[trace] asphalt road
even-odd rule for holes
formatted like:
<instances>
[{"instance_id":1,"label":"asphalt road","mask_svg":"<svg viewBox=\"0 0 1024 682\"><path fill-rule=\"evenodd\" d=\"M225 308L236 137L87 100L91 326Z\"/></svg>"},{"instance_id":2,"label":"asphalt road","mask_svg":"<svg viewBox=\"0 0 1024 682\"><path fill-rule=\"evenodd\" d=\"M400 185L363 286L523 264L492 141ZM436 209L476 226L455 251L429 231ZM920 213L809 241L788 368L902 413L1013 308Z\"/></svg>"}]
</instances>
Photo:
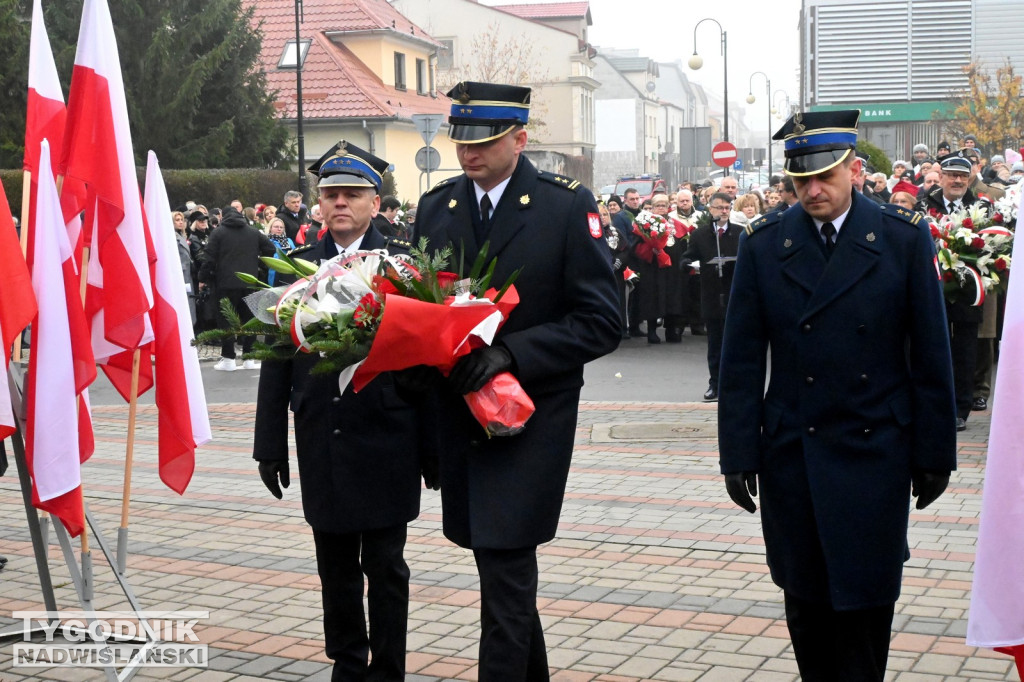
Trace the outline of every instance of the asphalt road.
<instances>
[{"instance_id":1,"label":"asphalt road","mask_svg":"<svg viewBox=\"0 0 1024 682\"><path fill-rule=\"evenodd\" d=\"M587 365L582 398L588 400L683 402L700 400L707 387L706 338L686 335L680 344L649 345L644 337L623 341L616 351ZM223 372L213 370L213 362L203 361L201 366L208 403L255 402L259 370ZM90 389L90 401L97 406L124 402L101 373ZM140 404L153 403L153 390L140 397Z\"/></svg>"}]
</instances>

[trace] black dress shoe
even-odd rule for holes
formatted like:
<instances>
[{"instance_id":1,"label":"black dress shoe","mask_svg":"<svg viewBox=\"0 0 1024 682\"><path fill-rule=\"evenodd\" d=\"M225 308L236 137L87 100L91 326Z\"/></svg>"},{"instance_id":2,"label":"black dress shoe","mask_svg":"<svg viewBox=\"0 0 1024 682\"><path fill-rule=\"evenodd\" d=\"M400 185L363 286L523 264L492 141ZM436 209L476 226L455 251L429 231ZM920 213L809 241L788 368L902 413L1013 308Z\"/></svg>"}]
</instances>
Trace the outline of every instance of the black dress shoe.
<instances>
[{"instance_id":1,"label":"black dress shoe","mask_svg":"<svg viewBox=\"0 0 1024 682\"><path fill-rule=\"evenodd\" d=\"M978 397L973 399L972 406L972 411L983 411L987 409L987 399L983 397Z\"/></svg>"},{"instance_id":2,"label":"black dress shoe","mask_svg":"<svg viewBox=\"0 0 1024 682\"><path fill-rule=\"evenodd\" d=\"M658 336L656 331L652 331L647 334L647 340L649 344L660 344L661 340Z\"/></svg>"},{"instance_id":3,"label":"black dress shoe","mask_svg":"<svg viewBox=\"0 0 1024 682\"><path fill-rule=\"evenodd\" d=\"M706 402L716 402L718 399L718 393L716 389L711 387L704 393L703 400Z\"/></svg>"},{"instance_id":4,"label":"black dress shoe","mask_svg":"<svg viewBox=\"0 0 1024 682\"><path fill-rule=\"evenodd\" d=\"M959 432L965 431L967 427L965 419L958 417L956 421L956 431Z\"/></svg>"}]
</instances>

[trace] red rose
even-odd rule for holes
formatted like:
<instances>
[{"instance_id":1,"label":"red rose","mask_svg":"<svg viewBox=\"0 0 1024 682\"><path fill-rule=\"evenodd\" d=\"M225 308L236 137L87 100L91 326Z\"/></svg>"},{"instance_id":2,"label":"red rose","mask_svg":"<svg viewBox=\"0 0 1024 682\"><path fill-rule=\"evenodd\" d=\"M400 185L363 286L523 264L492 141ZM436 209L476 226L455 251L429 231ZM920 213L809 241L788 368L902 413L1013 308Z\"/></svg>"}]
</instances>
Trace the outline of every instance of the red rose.
<instances>
[{"instance_id":1,"label":"red rose","mask_svg":"<svg viewBox=\"0 0 1024 682\"><path fill-rule=\"evenodd\" d=\"M353 320L356 326L364 328L371 326L376 320L380 316L382 308L380 302L374 293L370 292L362 297L353 314Z\"/></svg>"},{"instance_id":2,"label":"red rose","mask_svg":"<svg viewBox=\"0 0 1024 682\"><path fill-rule=\"evenodd\" d=\"M372 278L372 284L374 289L381 296L388 294L396 294L400 292L398 290L390 280L383 276L379 275L374 275Z\"/></svg>"},{"instance_id":3,"label":"red rose","mask_svg":"<svg viewBox=\"0 0 1024 682\"><path fill-rule=\"evenodd\" d=\"M980 249L984 248L985 244L985 240L981 237L974 237L971 242L971 245L973 248Z\"/></svg>"},{"instance_id":4,"label":"red rose","mask_svg":"<svg viewBox=\"0 0 1024 682\"><path fill-rule=\"evenodd\" d=\"M442 289L447 289L453 286L459 280L459 276L455 273L449 272L437 272L437 279L438 283Z\"/></svg>"},{"instance_id":5,"label":"red rose","mask_svg":"<svg viewBox=\"0 0 1024 682\"><path fill-rule=\"evenodd\" d=\"M932 216L933 217L940 217L940 214L937 209L931 207L928 211L928 215Z\"/></svg>"},{"instance_id":6,"label":"red rose","mask_svg":"<svg viewBox=\"0 0 1024 682\"><path fill-rule=\"evenodd\" d=\"M995 267L997 271L1002 272L1006 270L1008 266L1006 260L1000 256L995 262Z\"/></svg>"},{"instance_id":7,"label":"red rose","mask_svg":"<svg viewBox=\"0 0 1024 682\"><path fill-rule=\"evenodd\" d=\"M933 222L930 226L931 234L933 238L939 238L942 234L938 227Z\"/></svg>"},{"instance_id":8,"label":"red rose","mask_svg":"<svg viewBox=\"0 0 1024 682\"><path fill-rule=\"evenodd\" d=\"M948 270L942 273L942 279L947 282L952 280L954 276L953 272Z\"/></svg>"},{"instance_id":9,"label":"red rose","mask_svg":"<svg viewBox=\"0 0 1024 682\"><path fill-rule=\"evenodd\" d=\"M973 221L969 218L965 218L962 223L962 226L966 228L971 229L975 226L974 225Z\"/></svg>"},{"instance_id":10,"label":"red rose","mask_svg":"<svg viewBox=\"0 0 1024 682\"><path fill-rule=\"evenodd\" d=\"M1004 219L1001 213L995 213L992 217L993 222L997 224L1003 224L1004 220Z\"/></svg>"}]
</instances>

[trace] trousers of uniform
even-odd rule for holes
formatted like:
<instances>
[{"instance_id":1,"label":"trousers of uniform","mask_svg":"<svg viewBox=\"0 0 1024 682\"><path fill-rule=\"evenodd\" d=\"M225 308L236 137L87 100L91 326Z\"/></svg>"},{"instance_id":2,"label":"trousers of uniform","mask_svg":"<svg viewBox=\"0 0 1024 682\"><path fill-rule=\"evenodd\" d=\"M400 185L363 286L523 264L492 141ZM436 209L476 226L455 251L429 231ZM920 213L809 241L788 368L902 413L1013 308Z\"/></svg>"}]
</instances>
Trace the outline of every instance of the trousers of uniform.
<instances>
[{"instance_id":1,"label":"trousers of uniform","mask_svg":"<svg viewBox=\"0 0 1024 682\"><path fill-rule=\"evenodd\" d=\"M884 678L894 612L894 604L876 608L851 611L836 611L831 606L805 601L786 591L784 599L787 622L801 678L805 682L882 682Z\"/></svg>"},{"instance_id":2,"label":"trousers of uniform","mask_svg":"<svg viewBox=\"0 0 1024 682\"><path fill-rule=\"evenodd\" d=\"M991 385L994 363L994 347L997 339L989 338L979 338L978 340L974 378L973 397L989 399L991 395Z\"/></svg>"},{"instance_id":3,"label":"trousers of uniform","mask_svg":"<svg viewBox=\"0 0 1024 682\"><path fill-rule=\"evenodd\" d=\"M227 298L239 316L240 320L243 324L252 318L253 314L243 299L252 292L247 289L231 289L216 293L219 299ZM234 359L236 355L235 348L235 337L231 336L222 341L222 347L221 356L225 358ZM224 317L220 307L220 301L217 300L217 321L219 329L231 329L228 320ZM251 352L256 338L252 336L242 336L242 346L243 354Z\"/></svg>"},{"instance_id":4,"label":"trousers of uniform","mask_svg":"<svg viewBox=\"0 0 1024 682\"><path fill-rule=\"evenodd\" d=\"M709 380L709 387L718 390L718 383L724 333L725 320L720 318L713 318L707 317L705 321L708 345L707 358L710 379Z\"/></svg>"},{"instance_id":5,"label":"trousers of uniform","mask_svg":"<svg viewBox=\"0 0 1024 682\"><path fill-rule=\"evenodd\" d=\"M974 394L975 369L977 358L978 330L979 324L972 322L952 322L950 326L950 341L956 399L957 416L966 420L970 415Z\"/></svg>"},{"instance_id":6,"label":"trousers of uniform","mask_svg":"<svg viewBox=\"0 0 1024 682\"><path fill-rule=\"evenodd\" d=\"M479 650L479 682L545 682L550 679L543 631L536 603L538 582L538 572L535 546L516 549L473 549L480 581L481 603L481 634Z\"/></svg>"},{"instance_id":7,"label":"trousers of uniform","mask_svg":"<svg viewBox=\"0 0 1024 682\"><path fill-rule=\"evenodd\" d=\"M406 523L382 529L342 534L313 531L319 575L321 579L326 655L334 661L332 678L333 682L401 682L405 677L405 665L410 573L403 556L407 533ZM364 574L366 579L369 622L369 637L363 608ZM367 665L368 654L372 657Z\"/></svg>"}]
</instances>

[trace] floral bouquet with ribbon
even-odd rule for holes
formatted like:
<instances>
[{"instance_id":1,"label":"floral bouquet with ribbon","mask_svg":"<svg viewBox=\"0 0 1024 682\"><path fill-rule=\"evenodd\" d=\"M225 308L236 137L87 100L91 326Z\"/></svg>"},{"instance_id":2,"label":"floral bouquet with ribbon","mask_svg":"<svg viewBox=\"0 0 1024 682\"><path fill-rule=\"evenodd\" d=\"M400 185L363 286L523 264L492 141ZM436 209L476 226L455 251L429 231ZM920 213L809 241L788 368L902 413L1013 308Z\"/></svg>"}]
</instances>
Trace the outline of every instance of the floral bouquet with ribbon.
<instances>
[{"instance_id":1,"label":"floral bouquet with ribbon","mask_svg":"<svg viewBox=\"0 0 1024 682\"><path fill-rule=\"evenodd\" d=\"M972 306L981 306L984 302L986 292L1004 291L1011 262L1011 255L1014 233L1002 224L1002 216L997 213L991 215L984 204L976 204L967 208L949 215L939 217L937 222L931 222L931 231L936 244L935 266L943 287L946 300L951 303L964 302Z\"/></svg>"},{"instance_id":2,"label":"floral bouquet with ribbon","mask_svg":"<svg viewBox=\"0 0 1024 682\"><path fill-rule=\"evenodd\" d=\"M453 273L444 271L450 248L428 258L425 240L410 256L392 255L385 250L363 251L333 258L320 266L288 256L262 259L269 268L300 278L287 287L269 287L250 276L238 276L260 289L245 299L255 318L223 334L268 335L273 343L259 345L252 357L267 360L286 358L300 352L320 354L314 373L339 371L339 388L343 392L350 383L357 393L381 372L402 370L421 365L437 367L445 376L471 350L492 343L495 335L519 301L512 277L499 291L489 287L494 261L483 275L483 254L474 265L469 278L461 280ZM489 435L512 435L522 430L535 407L512 374L503 371L478 390L464 396L473 415Z\"/></svg>"},{"instance_id":3,"label":"floral bouquet with ribbon","mask_svg":"<svg viewBox=\"0 0 1024 682\"><path fill-rule=\"evenodd\" d=\"M639 213L633 223L632 230L642 240L635 247L636 254L647 263L652 263L656 261L660 268L668 267L672 264L670 257L664 250L668 244L670 236L674 236L666 217L644 210Z\"/></svg>"}]
</instances>

